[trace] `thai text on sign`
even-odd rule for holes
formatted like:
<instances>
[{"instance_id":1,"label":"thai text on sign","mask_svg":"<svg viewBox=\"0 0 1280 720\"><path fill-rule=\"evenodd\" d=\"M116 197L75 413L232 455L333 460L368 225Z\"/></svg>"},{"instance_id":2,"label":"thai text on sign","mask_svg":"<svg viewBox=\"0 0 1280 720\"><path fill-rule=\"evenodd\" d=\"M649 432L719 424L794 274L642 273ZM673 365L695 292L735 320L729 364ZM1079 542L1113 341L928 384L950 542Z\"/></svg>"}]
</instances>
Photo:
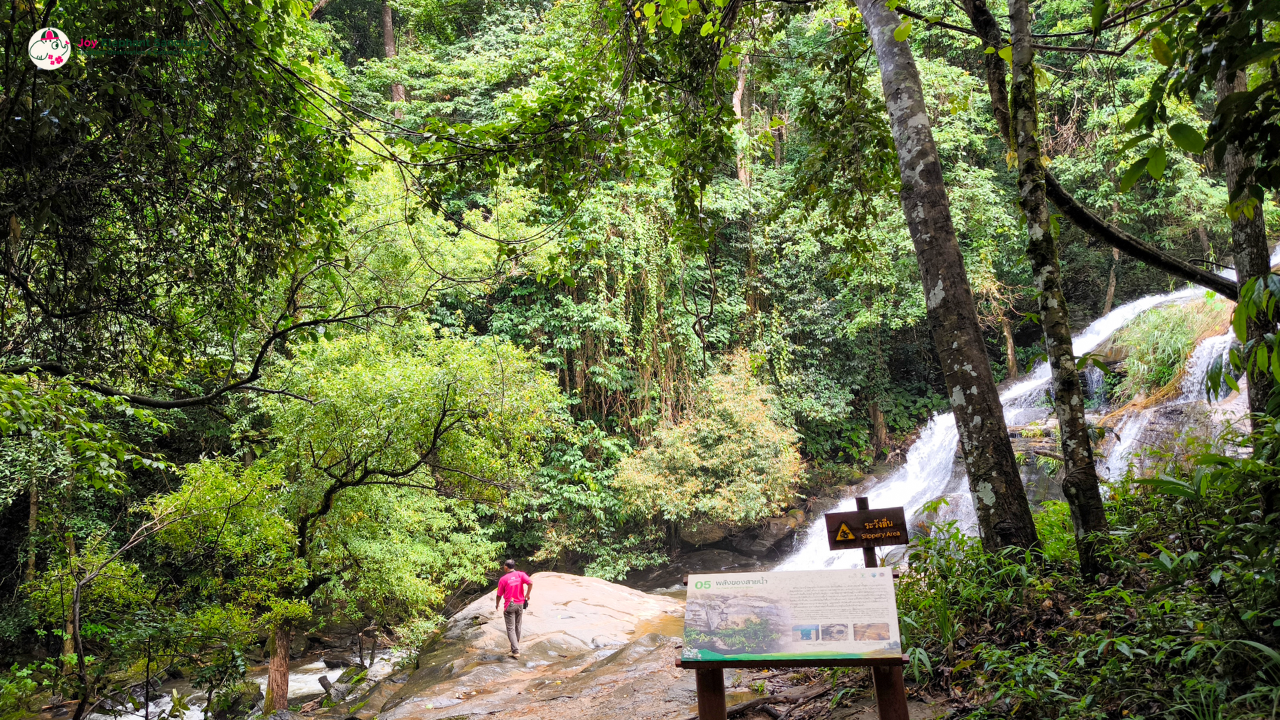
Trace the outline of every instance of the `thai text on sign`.
<instances>
[{"instance_id":1,"label":"thai text on sign","mask_svg":"<svg viewBox=\"0 0 1280 720\"><path fill-rule=\"evenodd\" d=\"M848 549L905 544L909 541L904 509L901 507L831 513L824 515L829 542L830 549Z\"/></svg>"}]
</instances>

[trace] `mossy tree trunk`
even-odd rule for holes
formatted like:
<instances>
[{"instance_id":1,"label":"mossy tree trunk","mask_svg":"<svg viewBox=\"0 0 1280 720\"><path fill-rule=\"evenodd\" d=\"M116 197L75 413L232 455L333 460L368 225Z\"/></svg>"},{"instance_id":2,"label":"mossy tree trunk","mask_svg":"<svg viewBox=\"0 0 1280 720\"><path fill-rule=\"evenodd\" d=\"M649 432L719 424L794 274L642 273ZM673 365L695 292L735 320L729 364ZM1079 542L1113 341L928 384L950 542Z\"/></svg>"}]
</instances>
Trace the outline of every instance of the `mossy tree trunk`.
<instances>
[{"instance_id":1,"label":"mossy tree trunk","mask_svg":"<svg viewBox=\"0 0 1280 720\"><path fill-rule=\"evenodd\" d=\"M880 68L882 87L899 160L902 206L916 252L926 297L926 309L961 444L984 547L990 550L1011 546L1030 548L1039 544L986 352L976 307L951 217L948 198L918 71L909 44L893 37L901 22L897 13L887 8L883 0L857 0L857 6L867 24Z\"/></svg>"},{"instance_id":2,"label":"mossy tree trunk","mask_svg":"<svg viewBox=\"0 0 1280 720\"><path fill-rule=\"evenodd\" d=\"M1259 202L1249 214L1241 213L1232 221L1231 246L1236 274L1237 287L1241 290L1250 279L1267 277L1270 272L1270 262L1263 209L1263 203ZM1240 185L1248 182L1256 163L1255 157L1244 155L1236 145L1229 143L1223 162L1228 194L1232 196ZM1275 384L1268 369L1254 366L1248 374L1248 397L1250 412L1257 415L1266 414L1268 402ZM1215 85L1218 101L1222 101L1229 93L1247 91L1246 74L1241 70L1229 76L1224 72L1220 73ZM1274 332L1275 324L1259 316L1246 324L1246 342L1262 344L1267 333ZM1258 429L1256 418L1253 422L1254 431Z\"/></svg>"},{"instance_id":3,"label":"mossy tree trunk","mask_svg":"<svg viewBox=\"0 0 1280 720\"><path fill-rule=\"evenodd\" d=\"M1045 171L1038 140L1038 125L1034 59L1030 29L1030 13L1027 0L1010 0L1013 81L1010 99L1012 128L1017 153L1019 202L1027 223L1027 255L1032 267L1038 295L1038 306L1052 378L1054 400L1065 467L1063 490L1074 524L1082 574L1090 578L1105 569L1097 548L1097 534L1106 531L1108 527L1086 421L1083 386L1076 365L1056 243L1050 224L1050 213L1045 184Z\"/></svg>"}]
</instances>

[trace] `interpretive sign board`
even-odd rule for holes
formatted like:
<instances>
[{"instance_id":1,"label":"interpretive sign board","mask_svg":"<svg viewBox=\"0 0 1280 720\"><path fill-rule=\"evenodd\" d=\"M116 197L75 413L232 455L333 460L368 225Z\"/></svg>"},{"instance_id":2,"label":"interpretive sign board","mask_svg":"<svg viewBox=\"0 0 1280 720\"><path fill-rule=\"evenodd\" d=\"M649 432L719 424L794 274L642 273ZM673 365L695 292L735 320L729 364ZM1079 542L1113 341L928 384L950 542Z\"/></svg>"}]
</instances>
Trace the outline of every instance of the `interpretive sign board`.
<instances>
[{"instance_id":1,"label":"interpretive sign board","mask_svg":"<svg viewBox=\"0 0 1280 720\"><path fill-rule=\"evenodd\" d=\"M714 662L902 658L892 571L881 568L866 569L690 575L687 587L683 666L696 667L699 661Z\"/></svg>"},{"instance_id":2,"label":"interpretive sign board","mask_svg":"<svg viewBox=\"0 0 1280 720\"><path fill-rule=\"evenodd\" d=\"M832 550L862 548L881 546L906 544L908 540L908 532L904 509L900 507L873 510L865 509L849 512L828 513L824 516L829 542L829 546Z\"/></svg>"}]
</instances>

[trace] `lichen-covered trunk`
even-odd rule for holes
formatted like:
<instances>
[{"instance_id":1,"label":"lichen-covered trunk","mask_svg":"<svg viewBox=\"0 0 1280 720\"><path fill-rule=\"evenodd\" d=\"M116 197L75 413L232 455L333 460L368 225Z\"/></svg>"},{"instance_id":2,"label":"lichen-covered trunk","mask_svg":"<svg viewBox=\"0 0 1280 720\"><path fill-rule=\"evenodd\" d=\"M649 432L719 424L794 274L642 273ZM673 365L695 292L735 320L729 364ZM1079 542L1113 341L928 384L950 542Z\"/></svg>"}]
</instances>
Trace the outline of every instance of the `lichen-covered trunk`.
<instances>
[{"instance_id":1,"label":"lichen-covered trunk","mask_svg":"<svg viewBox=\"0 0 1280 720\"><path fill-rule=\"evenodd\" d=\"M288 710L289 680L289 655L292 642L292 632L287 623L282 622L274 628L269 650L267 686L263 706L265 716L280 710Z\"/></svg>"},{"instance_id":2,"label":"lichen-covered trunk","mask_svg":"<svg viewBox=\"0 0 1280 720\"><path fill-rule=\"evenodd\" d=\"M880 408L878 402L872 402L869 409L869 413L872 424L872 442L875 452L878 453L886 448L888 444L888 439L887 428L883 413Z\"/></svg>"},{"instance_id":3,"label":"lichen-covered trunk","mask_svg":"<svg viewBox=\"0 0 1280 720\"><path fill-rule=\"evenodd\" d=\"M382 8L382 31L385 57L389 59L397 56L397 52L393 22L393 9L389 2L384 2ZM403 103L406 97L404 84L393 83L391 87L391 99L393 103ZM403 109L397 106L394 111L396 118L403 118Z\"/></svg>"},{"instance_id":4,"label":"lichen-covered trunk","mask_svg":"<svg viewBox=\"0 0 1280 720\"><path fill-rule=\"evenodd\" d=\"M899 160L902 206L913 242L925 292L927 313L958 431L984 547L991 551L1008 546L1031 548L1039 544L988 360L974 300L953 225L942 170L927 111L920 79L909 45L892 37L901 19L880 0L856 0L869 30L881 73L882 86Z\"/></svg>"},{"instance_id":5,"label":"lichen-covered trunk","mask_svg":"<svg viewBox=\"0 0 1280 720\"><path fill-rule=\"evenodd\" d=\"M39 513L39 498L37 486L33 481L29 491L27 552L26 563L23 578L24 583L34 582L37 556L36 547Z\"/></svg>"},{"instance_id":6,"label":"lichen-covered trunk","mask_svg":"<svg viewBox=\"0 0 1280 720\"><path fill-rule=\"evenodd\" d=\"M1002 314L1001 319L1001 324L1006 346L1006 355L1007 375L1008 379L1016 379L1019 375L1019 371L1016 350L1016 346L1013 334L1012 324L1007 314Z\"/></svg>"},{"instance_id":7,"label":"lichen-covered trunk","mask_svg":"<svg viewBox=\"0 0 1280 720\"><path fill-rule=\"evenodd\" d=\"M1038 125L1033 50L1031 46L1030 15L1027 0L1010 0L1013 80L1011 92L1011 122L1017 152L1019 202L1027 222L1027 255L1032 267L1038 295L1038 306L1052 378L1055 405L1065 469L1063 492L1070 509L1075 529L1082 574L1091 578L1103 569L1097 546L1097 533L1105 532L1108 527L1086 421L1083 385L1076 367L1068 315L1063 289L1056 241L1051 231L1049 206L1046 194L1044 166L1038 141Z\"/></svg>"},{"instance_id":8,"label":"lichen-covered trunk","mask_svg":"<svg viewBox=\"0 0 1280 720\"><path fill-rule=\"evenodd\" d=\"M1113 248L1111 265L1107 289L1102 312L1103 315L1109 314L1113 306L1115 292L1117 281L1117 273L1120 260L1120 252L1118 248Z\"/></svg>"},{"instance_id":9,"label":"lichen-covered trunk","mask_svg":"<svg viewBox=\"0 0 1280 720\"><path fill-rule=\"evenodd\" d=\"M1232 223L1231 246L1237 278L1237 287L1241 290L1250 279L1266 277L1271 272L1263 208L1261 201L1251 212L1252 217L1242 213ZM1255 165L1255 158L1243 154L1235 144L1229 144L1224 157L1224 171L1229 197L1240 184L1247 181ZM1251 413L1265 414L1274 383L1268 368L1253 367L1248 375L1248 400ZM1219 102L1231 93L1247 90L1246 74L1242 71L1229 76L1223 71L1214 85ZM1250 319L1246 327L1246 342L1257 341L1261 343L1266 334L1274 331L1274 323L1268 323L1264 318ZM1254 430L1258 429L1254 419Z\"/></svg>"},{"instance_id":10,"label":"lichen-covered trunk","mask_svg":"<svg viewBox=\"0 0 1280 720\"><path fill-rule=\"evenodd\" d=\"M732 97L732 104L739 127L745 135L747 131L746 85L748 77L749 61L749 56L743 55L738 68L737 84ZM747 152L750 146L749 140L738 150L736 158L737 176L740 183L745 187L750 187L750 177L749 156Z\"/></svg>"}]
</instances>

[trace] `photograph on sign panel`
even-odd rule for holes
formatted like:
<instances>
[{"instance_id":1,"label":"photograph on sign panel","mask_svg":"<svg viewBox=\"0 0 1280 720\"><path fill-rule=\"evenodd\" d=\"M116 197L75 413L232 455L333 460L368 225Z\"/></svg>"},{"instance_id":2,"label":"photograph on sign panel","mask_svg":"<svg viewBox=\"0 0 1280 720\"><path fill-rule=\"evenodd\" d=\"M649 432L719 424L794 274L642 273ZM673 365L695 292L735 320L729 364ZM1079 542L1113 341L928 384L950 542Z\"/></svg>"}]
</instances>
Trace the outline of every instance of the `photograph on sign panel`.
<instances>
[{"instance_id":1,"label":"photograph on sign panel","mask_svg":"<svg viewBox=\"0 0 1280 720\"><path fill-rule=\"evenodd\" d=\"M902 653L891 572L879 568L801 572L747 573L690 576L686 603L684 660L692 661L756 660L769 659L896 657Z\"/></svg>"}]
</instances>

